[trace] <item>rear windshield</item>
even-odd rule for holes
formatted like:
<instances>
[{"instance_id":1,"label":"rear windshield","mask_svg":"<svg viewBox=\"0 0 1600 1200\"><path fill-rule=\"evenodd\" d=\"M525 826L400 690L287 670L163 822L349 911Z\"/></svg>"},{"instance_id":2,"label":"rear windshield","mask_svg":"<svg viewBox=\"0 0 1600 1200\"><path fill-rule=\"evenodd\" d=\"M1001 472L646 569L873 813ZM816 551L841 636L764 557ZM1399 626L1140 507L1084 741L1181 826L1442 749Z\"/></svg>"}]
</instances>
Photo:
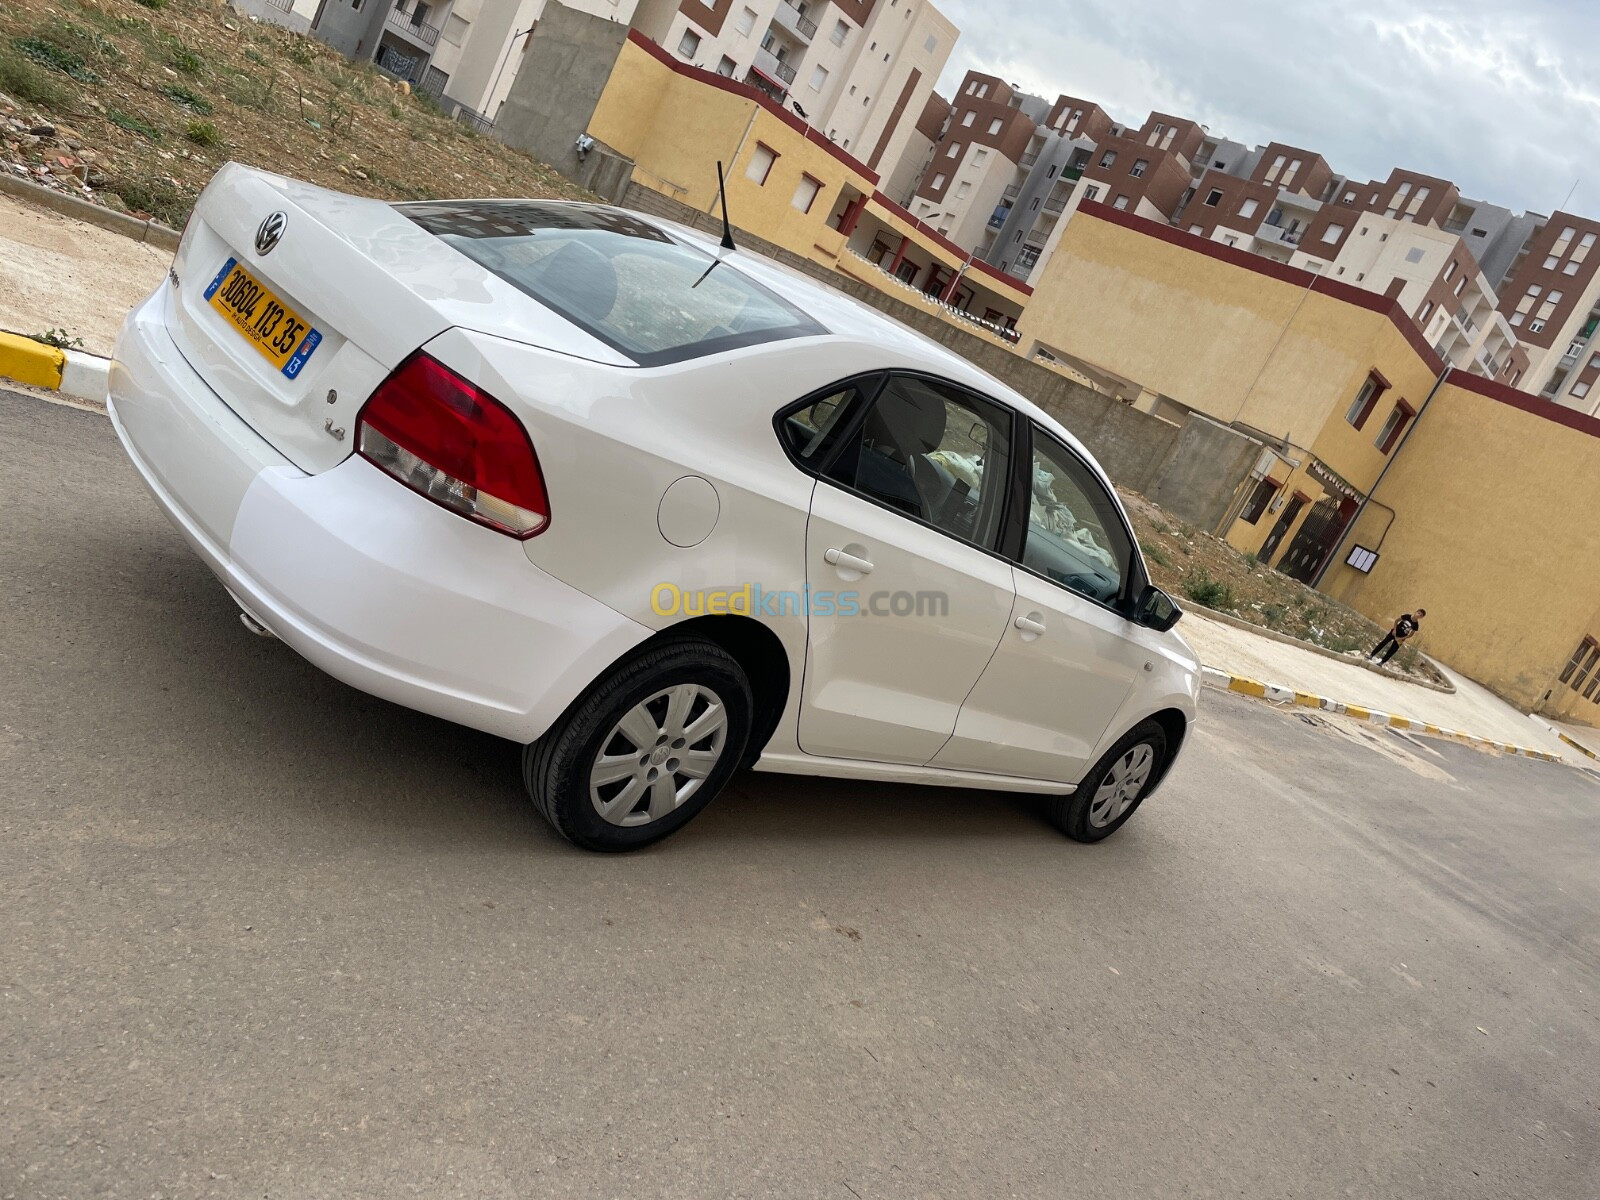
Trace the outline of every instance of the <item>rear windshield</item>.
<instances>
[{"instance_id":1,"label":"rear windshield","mask_svg":"<svg viewBox=\"0 0 1600 1200\"><path fill-rule=\"evenodd\" d=\"M465 201L396 205L400 212L468 257L644 367L660 365L769 341L823 334L828 331L790 303L714 257L623 211L597 207L529 201Z\"/></svg>"}]
</instances>

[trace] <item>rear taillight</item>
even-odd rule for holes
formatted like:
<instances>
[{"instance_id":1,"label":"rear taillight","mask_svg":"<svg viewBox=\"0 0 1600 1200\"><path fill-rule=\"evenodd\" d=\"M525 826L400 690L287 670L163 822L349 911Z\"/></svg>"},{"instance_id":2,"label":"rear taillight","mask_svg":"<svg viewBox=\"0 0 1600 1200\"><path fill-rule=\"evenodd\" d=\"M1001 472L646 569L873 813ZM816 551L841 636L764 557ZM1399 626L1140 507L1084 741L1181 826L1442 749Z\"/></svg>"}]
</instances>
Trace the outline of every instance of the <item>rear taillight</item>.
<instances>
[{"instance_id":1,"label":"rear taillight","mask_svg":"<svg viewBox=\"0 0 1600 1200\"><path fill-rule=\"evenodd\" d=\"M522 424L503 404L420 351L401 364L374 392L357 415L356 444L360 455L418 493L460 515L522 540L542 532L549 523L549 508L543 477L532 445Z\"/></svg>"}]
</instances>

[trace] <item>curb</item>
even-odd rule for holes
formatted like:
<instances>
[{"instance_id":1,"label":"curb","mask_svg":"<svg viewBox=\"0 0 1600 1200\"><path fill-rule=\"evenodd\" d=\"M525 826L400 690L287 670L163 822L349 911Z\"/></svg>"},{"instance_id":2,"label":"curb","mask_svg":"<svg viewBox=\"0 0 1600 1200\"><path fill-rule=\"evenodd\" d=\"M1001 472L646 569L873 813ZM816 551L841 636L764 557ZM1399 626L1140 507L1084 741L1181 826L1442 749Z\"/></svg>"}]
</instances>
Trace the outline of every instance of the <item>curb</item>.
<instances>
[{"instance_id":1,"label":"curb","mask_svg":"<svg viewBox=\"0 0 1600 1200\"><path fill-rule=\"evenodd\" d=\"M1364 659L1354 659L1349 656L1248 621L1220 611L1201 606L1186 611L1191 615L1219 623L1339 662L1359 667L1384 678L1444 694L1455 694L1457 688L1447 680L1443 686L1415 676L1398 675ZM1429 659L1437 671L1439 664ZM1445 677L1441 669L1440 676Z\"/></svg>"},{"instance_id":2,"label":"curb","mask_svg":"<svg viewBox=\"0 0 1600 1200\"><path fill-rule=\"evenodd\" d=\"M153 220L144 220L44 186L6 175L0 175L0 192L134 240L144 242L165 250L176 251L181 234Z\"/></svg>"},{"instance_id":3,"label":"curb","mask_svg":"<svg viewBox=\"0 0 1600 1200\"><path fill-rule=\"evenodd\" d=\"M0 378L57 391L70 397L102 405L106 402L110 360L74 350L64 350L15 334L0 332Z\"/></svg>"},{"instance_id":4,"label":"curb","mask_svg":"<svg viewBox=\"0 0 1600 1200\"><path fill-rule=\"evenodd\" d=\"M1534 749L1445 728L1399 715L1387 713L1282 686L1233 675L1211 667L1202 667L1202 682L1217 688L1260 699L1346 715L1373 725L1411 731L1448 739L1467 745L1493 749L1504 753L1557 763L1565 762L1561 756ZM1575 745L1570 739L1563 737L1562 741Z\"/></svg>"}]
</instances>

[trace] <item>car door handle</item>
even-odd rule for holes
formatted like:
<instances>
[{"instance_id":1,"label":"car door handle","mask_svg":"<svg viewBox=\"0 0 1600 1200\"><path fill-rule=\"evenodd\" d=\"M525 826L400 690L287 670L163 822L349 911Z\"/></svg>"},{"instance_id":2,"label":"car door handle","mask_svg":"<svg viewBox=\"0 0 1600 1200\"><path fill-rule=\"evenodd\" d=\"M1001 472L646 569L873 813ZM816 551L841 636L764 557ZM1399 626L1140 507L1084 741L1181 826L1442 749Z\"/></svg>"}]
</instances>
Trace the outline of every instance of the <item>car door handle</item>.
<instances>
[{"instance_id":1,"label":"car door handle","mask_svg":"<svg viewBox=\"0 0 1600 1200\"><path fill-rule=\"evenodd\" d=\"M1026 635L1040 636L1046 632L1046 625L1037 613L1019 616L1014 620L1015 627Z\"/></svg>"},{"instance_id":2,"label":"car door handle","mask_svg":"<svg viewBox=\"0 0 1600 1200\"><path fill-rule=\"evenodd\" d=\"M846 570L851 570L863 575L871 573L875 563L837 548L828 548L824 555L825 561Z\"/></svg>"}]
</instances>

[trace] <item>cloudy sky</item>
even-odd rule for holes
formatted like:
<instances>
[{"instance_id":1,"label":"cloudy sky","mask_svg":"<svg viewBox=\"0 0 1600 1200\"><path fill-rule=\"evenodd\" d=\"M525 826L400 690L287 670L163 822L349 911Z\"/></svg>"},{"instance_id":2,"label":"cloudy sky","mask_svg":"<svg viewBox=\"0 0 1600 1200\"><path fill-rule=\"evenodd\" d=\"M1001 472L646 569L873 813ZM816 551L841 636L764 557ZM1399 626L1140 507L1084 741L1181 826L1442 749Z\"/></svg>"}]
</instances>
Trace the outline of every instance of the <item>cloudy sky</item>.
<instances>
[{"instance_id":1,"label":"cloudy sky","mask_svg":"<svg viewBox=\"0 0 1600 1200\"><path fill-rule=\"evenodd\" d=\"M1253 145L1275 139L1321 152L1336 172L1363 179L1384 177L1397 165L1454 180L1470 198L1547 212L1559 206L1576 179L1583 177L1569 208L1600 215L1600 4L1592 0L1337 0L1218 0L1015 0L1004 8L993 0L935 0L963 32L939 88L950 97L967 69L983 70L1052 100L1063 92L1099 102L1118 121L1137 127L1152 108L1192 117L1220 135Z\"/></svg>"}]
</instances>

